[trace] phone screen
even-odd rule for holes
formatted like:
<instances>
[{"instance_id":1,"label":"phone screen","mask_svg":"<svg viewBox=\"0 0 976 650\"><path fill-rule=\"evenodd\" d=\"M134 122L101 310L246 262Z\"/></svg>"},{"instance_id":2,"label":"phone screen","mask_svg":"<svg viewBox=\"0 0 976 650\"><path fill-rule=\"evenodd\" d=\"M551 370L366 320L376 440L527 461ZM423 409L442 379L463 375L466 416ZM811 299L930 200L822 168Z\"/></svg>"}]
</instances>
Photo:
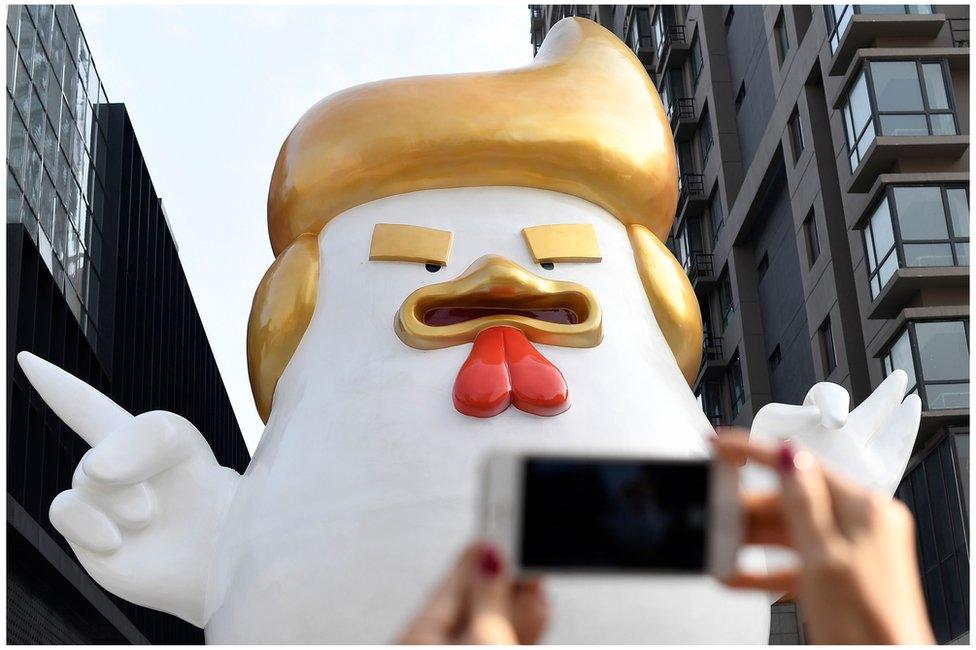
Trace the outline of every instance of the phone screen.
<instances>
[{"instance_id":1,"label":"phone screen","mask_svg":"<svg viewBox=\"0 0 976 650\"><path fill-rule=\"evenodd\" d=\"M703 572L707 545L708 500L710 474L708 462L649 461L537 458L525 458L521 520L520 562L524 568L543 570Z\"/></svg>"}]
</instances>

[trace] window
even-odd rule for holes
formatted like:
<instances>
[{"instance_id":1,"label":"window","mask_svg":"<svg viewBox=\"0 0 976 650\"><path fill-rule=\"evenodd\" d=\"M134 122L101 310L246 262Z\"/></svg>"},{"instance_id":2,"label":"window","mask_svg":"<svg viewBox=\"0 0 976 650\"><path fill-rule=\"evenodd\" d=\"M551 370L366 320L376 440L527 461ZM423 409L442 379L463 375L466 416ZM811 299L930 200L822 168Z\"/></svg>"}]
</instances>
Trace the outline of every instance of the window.
<instances>
[{"instance_id":1,"label":"window","mask_svg":"<svg viewBox=\"0 0 976 650\"><path fill-rule=\"evenodd\" d=\"M778 343L769 357L768 362L769 370L771 374L780 365L781 361L781 351L780 346Z\"/></svg>"},{"instance_id":2,"label":"window","mask_svg":"<svg viewBox=\"0 0 976 650\"><path fill-rule=\"evenodd\" d=\"M649 22L649 9L642 7L637 7L634 10L628 36L628 44L633 51L638 54L643 50L653 50L653 44L652 34Z\"/></svg>"},{"instance_id":3,"label":"window","mask_svg":"<svg viewBox=\"0 0 976 650\"><path fill-rule=\"evenodd\" d=\"M682 71L680 68L669 68L662 77L661 92L662 102L666 108L669 120L673 118L674 111L679 109L678 102L685 98L685 94ZM689 117L683 109L680 113L682 118Z\"/></svg>"},{"instance_id":4,"label":"window","mask_svg":"<svg viewBox=\"0 0 976 650\"><path fill-rule=\"evenodd\" d=\"M697 34L692 44L690 61L692 73L693 85L696 89L698 84L699 79L703 66L703 59L699 40Z\"/></svg>"},{"instance_id":5,"label":"window","mask_svg":"<svg viewBox=\"0 0 976 650\"><path fill-rule=\"evenodd\" d=\"M824 370L824 378L829 377L837 365L830 317L828 315L818 329L818 333L821 358Z\"/></svg>"},{"instance_id":6,"label":"window","mask_svg":"<svg viewBox=\"0 0 976 650\"><path fill-rule=\"evenodd\" d=\"M719 281L719 302L723 331L727 328L730 317L734 310L733 296L727 267L722 273L722 276Z\"/></svg>"},{"instance_id":7,"label":"window","mask_svg":"<svg viewBox=\"0 0 976 650\"><path fill-rule=\"evenodd\" d=\"M722 414L721 393L721 387L719 382L712 381L704 382L697 396L699 406L708 418L712 426L716 427L721 425L725 422Z\"/></svg>"},{"instance_id":8,"label":"window","mask_svg":"<svg viewBox=\"0 0 976 650\"><path fill-rule=\"evenodd\" d=\"M736 95L734 102L735 110L736 114L738 114L740 110L746 94L746 89L744 81L742 81Z\"/></svg>"},{"instance_id":9,"label":"window","mask_svg":"<svg viewBox=\"0 0 976 650\"><path fill-rule=\"evenodd\" d=\"M969 214L968 189L960 186L896 186L889 186L865 226L863 236L871 297L875 299L899 267L966 266L969 262Z\"/></svg>"},{"instance_id":10,"label":"window","mask_svg":"<svg viewBox=\"0 0 976 650\"><path fill-rule=\"evenodd\" d=\"M897 368L904 370L909 376L908 391L919 394L925 410L936 410L969 408L969 381L968 354L969 350L968 325L966 321L957 320L953 321L931 321L909 322L904 330L891 346L882 361L885 376Z\"/></svg>"},{"instance_id":11,"label":"window","mask_svg":"<svg viewBox=\"0 0 976 650\"><path fill-rule=\"evenodd\" d=\"M666 40L666 33L667 27L664 22L664 12L659 8L655 15L652 27L658 57L660 57Z\"/></svg>"},{"instance_id":12,"label":"window","mask_svg":"<svg viewBox=\"0 0 976 650\"><path fill-rule=\"evenodd\" d=\"M903 61L870 61L865 64L852 88L842 109L851 171L856 169L876 135L897 136L952 135L958 133L943 61Z\"/></svg>"},{"instance_id":13,"label":"window","mask_svg":"<svg viewBox=\"0 0 976 650\"><path fill-rule=\"evenodd\" d=\"M731 361L727 371L727 376L730 394L731 412L731 417L734 419L738 414L745 403L745 399L740 360L738 351L737 350Z\"/></svg>"},{"instance_id":14,"label":"window","mask_svg":"<svg viewBox=\"0 0 976 650\"><path fill-rule=\"evenodd\" d=\"M782 65L790 49L790 44L784 18L784 11L781 9L774 25L774 31L778 63Z\"/></svg>"},{"instance_id":15,"label":"window","mask_svg":"<svg viewBox=\"0 0 976 650\"><path fill-rule=\"evenodd\" d=\"M769 259L768 252L765 252L763 255L757 268L757 272L758 280L761 281L765 275L768 270L769 266Z\"/></svg>"},{"instance_id":16,"label":"window","mask_svg":"<svg viewBox=\"0 0 976 650\"><path fill-rule=\"evenodd\" d=\"M814 209L811 209L804 221L803 228L806 240L809 264L812 267L820 255L820 244Z\"/></svg>"},{"instance_id":17,"label":"window","mask_svg":"<svg viewBox=\"0 0 976 650\"><path fill-rule=\"evenodd\" d=\"M715 190L709 205L709 210L710 224L712 232L712 236L713 248L719 233L724 223L724 215L722 209L721 200L718 189Z\"/></svg>"},{"instance_id":18,"label":"window","mask_svg":"<svg viewBox=\"0 0 976 650\"><path fill-rule=\"evenodd\" d=\"M826 5L824 8L831 49L831 53L835 53L839 46L840 42L853 15L858 14L929 14L933 13L931 5Z\"/></svg>"},{"instance_id":19,"label":"window","mask_svg":"<svg viewBox=\"0 0 976 650\"><path fill-rule=\"evenodd\" d=\"M804 138L798 110L798 107L795 107L788 121L788 127L794 163L798 160L804 148Z\"/></svg>"},{"instance_id":20,"label":"window","mask_svg":"<svg viewBox=\"0 0 976 650\"><path fill-rule=\"evenodd\" d=\"M708 157L713 145L713 136L710 121L709 113L706 109L701 119L699 130L699 145L701 156L703 170L707 163Z\"/></svg>"}]
</instances>

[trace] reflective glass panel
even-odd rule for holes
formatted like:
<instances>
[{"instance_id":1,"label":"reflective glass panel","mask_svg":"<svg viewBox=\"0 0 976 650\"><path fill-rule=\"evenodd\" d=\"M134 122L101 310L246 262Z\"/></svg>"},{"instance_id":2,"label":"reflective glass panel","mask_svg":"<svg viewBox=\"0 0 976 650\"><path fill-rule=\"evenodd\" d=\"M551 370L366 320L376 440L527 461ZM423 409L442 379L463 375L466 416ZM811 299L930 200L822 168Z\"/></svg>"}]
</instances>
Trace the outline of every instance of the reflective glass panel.
<instances>
[{"instance_id":1,"label":"reflective glass panel","mask_svg":"<svg viewBox=\"0 0 976 650\"><path fill-rule=\"evenodd\" d=\"M956 135L955 121L953 115L947 113L945 114L931 114L929 118L931 122L931 135Z\"/></svg>"},{"instance_id":2,"label":"reflective glass panel","mask_svg":"<svg viewBox=\"0 0 976 650\"><path fill-rule=\"evenodd\" d=\"M861 132L866 124L871 118L871 110L866 81L863 70L852 88L849 99L853 131L856 138Z\"/></svg>"},{"instance_id":3,"label":"reflective glass panel","mask_svg":"<svg viewBox=\"0 0 976 650\"><path fill-rule=\"evenodd\" d=\"M915 325L923 376L926 382L931 381L962 379L968 379L968 345L963 321L945 321L943 322L920 322Z\"/></svg>"},{"instance_id":4,"label":"reflective glass panel","mask_svg":"<svg viewBox=\"0 0 976 650\"><path fill-rule=\"evenodd\" d=\"M893 189L902 240L917 240L946 239L948 235L947 225L944 213L940 187L895 187Z\"/></svg>"},{"instance_id":5,"label":"reflective glass panel","mask_svg":"<svg viewBox=\"0 0 976 650\"><path fill-rule=\"evenodd\" d=\"M970 219L967 193L965 189L957 188L948 188L946 191L950 211L953 230L956 237L969 237L969 223Z\"/></svg>"},{"instance_id":6,"label":"reflective glass panel","mask_svg":"<svg viewBox=\"0 0 976 650\"><path fill-rule=\"evenodd\" d=\"M906 10L905 5L884 5L862 4L857 6L860 14L905 14Z\"/></svg>"},{"instance_id":7,"label":"reflective glass panel","mask_svg":"<svg viewBox=\"0 0 976 650\"><path fill-rule=\"evenodd\" d=\"M898 266L898 260L896 254L891 254L882 265L879 271L878 276L880 286L879 290L884 287L893 275Z\"/></svg>"},{"instance_id":8,"label":"reflective glass panel","mask_svg":"<svg viewBox=\"0 0 976 650\"><path fill-rule=\"evenodd\" d=\"M963 266L970 264L969 251L969 243L959 243L955 245L957 264Z\"/></svg>"},{"instance_id":9,"label":"reflective glass panel","mask_svg":"<svg viewBox=\"0 0 976 650\"><path fill-rule=\"evenodd\" d=\"M904 250L905 262L907 266L912 267L954 266L951 248L949 244L944 244L904 244Z\"/></svg>"},{"instance_id":10,"label":"reflective glass panel","mask_svg":"<svg viewBox=\"0 0 976 650\"><path fill-rule=\"evenodd\" d=\"M925 86L928 103L930 109L948 109L949 105L943 77L941 64L937 63L924 63L922 67Z\"/></svg>"},{"instance_id":11,"label":"reflective glass panel","mask_svg":"<svg viewBox=\"0 0 976 650\"><path fill-rule=\"evenodd\" d=\"M909 391L915 386L917 382L915 373L914 364L911 353L911 349L908 330L906 329L892 347L889 354L891 367L904 370L908 375L909 380L907 386Z\"/></svg>"},{"instance_id":12,"label":"reflective glass panel","mask_svg":"<svg viewBox=\"0 0 976 650\"><path fill-rule=\"evenodd\" d=\"M887 197L881 201L871 218L870 222L875 248L875 257L876 263L882 263L888 253L894 246L894 238Z\"/></svg>"},{"instance_id":13,"label":"reflective glass panel","mask_svg":"<svg viewBox=\"0 0 976 650\"><path fill-rule=\"evenodd\" d=\"M929 134L927 121L924 114L916 115L880 115L881 133L888 136L923 136Z\"/></svg>"},{"instance_id":14,"label":"reflective glass panel","mask_svg":"<svg viewBox=\"0 0 976 650\"><path fill-rule=\"evenodd\" d=\"M941 384L926 383L925 387L927 406L928 409L936 410L943 409L961 409L969 407L969 382L965 383Z\"/></svg>"},{"instance_id":15,"label":"reflective glass panel","mask_svg":"<svg viewBox=\"0 0 976 650\"><path fill-rule=\"evenodd\" d=\"M916 110L920 111L924 109L915 61L874 61L870 63L876 99L879 111L907 111Z\"/></svg>"}]
</instances>

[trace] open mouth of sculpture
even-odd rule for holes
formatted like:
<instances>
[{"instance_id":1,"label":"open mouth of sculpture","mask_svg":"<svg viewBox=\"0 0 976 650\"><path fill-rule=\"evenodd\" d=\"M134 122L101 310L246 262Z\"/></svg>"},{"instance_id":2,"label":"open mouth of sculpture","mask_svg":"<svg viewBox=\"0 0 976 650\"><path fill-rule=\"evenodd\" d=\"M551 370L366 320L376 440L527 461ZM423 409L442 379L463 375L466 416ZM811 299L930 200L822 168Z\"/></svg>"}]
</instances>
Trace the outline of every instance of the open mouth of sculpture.
<instances>
[{"instance_id":1,"label":"open mouth of sculpture","mask_svg":"<svg viewBox=\"0 0 976 650\"><path fill-rule=\"evenodd\" d=\"M479 333L495 326L507 326L521 331L529 341L571 347L593 347L602 340L602 317L595 297L585 286L576 283L543 278L504 258L496 256L487 256L477 261L461 276L451 281L422 287L407 297L397 314L396 331L401 340L412 347L423 349L436 349L474 341Z\"/></svg>"},{"instance_id":2,"label":"open mouth of sculpture","mask_svg":"<svg viewBox=\"0 0 976 650\"><path fill-rule=\"evenodd\" d=\"M425 324L436 327L447 326L483 318L489 318L522 317L552 323L568 325L578 324L582 320L574 309L564 307L542 308L516 308L505 306L444 306L431 308L424 312L422 320Z\"/></svg>"}]
</instances>

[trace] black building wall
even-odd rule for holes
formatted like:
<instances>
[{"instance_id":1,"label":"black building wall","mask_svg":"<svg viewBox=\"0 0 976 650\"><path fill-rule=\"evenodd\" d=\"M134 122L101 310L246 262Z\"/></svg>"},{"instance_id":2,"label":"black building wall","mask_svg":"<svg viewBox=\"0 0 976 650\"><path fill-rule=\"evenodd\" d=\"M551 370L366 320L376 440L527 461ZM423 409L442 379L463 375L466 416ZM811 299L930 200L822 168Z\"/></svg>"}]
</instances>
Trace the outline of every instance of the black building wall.
<instances>
[{"instance_id":1,"label":"black building wall","mask_svg":"<svg viewBox=\"0 0 976 650\"><path fill-rule=\"evenodd\" d=\"M801 404L815 380L810 341L807 335L807 321L799 256L793 230L792 210L785 180L785 174L781 167L762 202L751 237L754 262L757 269L757 292L763 332L763 341L769 366L771 395L774 402L789 404Z\"/></svg>"},{"instance_id":2,"label":"black building wall","mask_svg":"<svg viewBox=\"0 0 976 650\"><path fill-rule=\"evenodd\" d=\"M88 446L45 406L13 359L17 351L29 350L79 376L134 414L157 409L174 411L190 420L207 437L220 463L243 473L249 456L204 331L159 199L154 189L124 105L112 104L98 107L107 127L106 179L104 209L94 217L103 232L103 247L93 259L103 284L92 309L100 326L96 346L85 336L22 222L7 225L8 517L8 643L112 642L203 643L202 631L171 616L132 605L100 590L78 565L68 544L51 526L46 512L56 493L70 488L71 475Z\"/></svg>"}]
</instances>

